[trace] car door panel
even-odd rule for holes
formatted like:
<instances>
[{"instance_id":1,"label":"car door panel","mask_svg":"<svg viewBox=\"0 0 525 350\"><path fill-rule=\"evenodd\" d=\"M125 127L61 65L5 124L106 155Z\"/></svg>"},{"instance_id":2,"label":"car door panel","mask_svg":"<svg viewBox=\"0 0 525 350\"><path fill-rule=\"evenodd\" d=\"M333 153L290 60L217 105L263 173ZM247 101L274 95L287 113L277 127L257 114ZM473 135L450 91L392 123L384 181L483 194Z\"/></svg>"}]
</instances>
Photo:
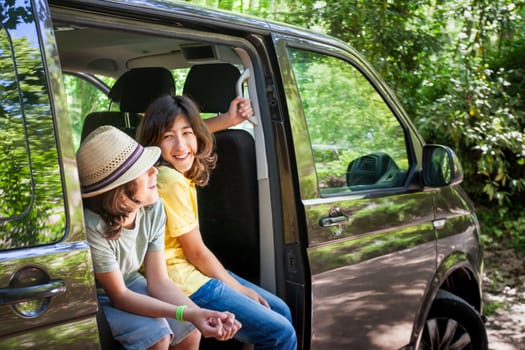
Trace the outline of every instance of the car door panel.
<instances>
[{"instance_id":1,"label":"car door panel","mask_svg":"<svg viewBox=\"0 0 525 350\"><path fill-rule=\"evenodd\" d=\"M0 338L0 349L33 349L37 346L42 349L64 350L79 349L91 350L100 349L98 342L97 324L95 319L90 317L78 320L74 320L64 324L36 329L22 333L16 334L8 338Z\"/></svg>"},{"instance_id":2,"label":"car door panel","mask_svg":"<svg viewBox=\"0 0 525 350\"><path fill-rule=\"evenodd\" d=\"M477 270L476 266L480 266L482 259L482 252L479 248L481 243L479 237L477 220L471 200L466 196L464 191L458 187L446 188L440 190L440 196L436 196L436 218L434 223L438 240L437 245L437 253L438 265L443 265L450 266L453 264L461 264L467 261L472 265L469 268Z\"/></svg>"},{"instance_id":3,"label":"car door panel","mask_svg":"<svg viewBox=\"0 0 525 350\"><path fill-rule=\"evenodd\" d=\"M32 327L39 327L47 324L64 322L70 319L79 318L96 313L97 307L95 296L94 277L91 267L91 259L88 245L79 243L71 244L66 243L49 247L37 248L16 257L16 259L3 261L0 265L1 276L0 281L0 286L9 286L10 282L17 271L26 268L39 268L49 276L49 281L62 281L64 285L64 291L55 294L49 298L49 309L30 321ZM0 330L0 337L23 331L28 325L28 319L19 313L18 309L29 314L31 313L31 303L35 304L46 298L36 298L13 304L3 304L0 308L0 313L5 324ZM30 285L44 285L40 283ZM16 293L16 288L11 289ZM2 258L7 258L2 254ZM8 289L4 287L4 291Z\"/></svg>"},{"instance_id":4,"label":"car door panel","mask_svg":"<svg viewBox=\"0 0 525 350\"><path fill-rule=\"evenodd\" d=\"M435 233L432 224L432 195L427 193L418 193L397 196L349 201L336 201L318 206L304 205L310 222L308 255L312 276L313 311L312 316L312 348L346 349L350 348L369 349L388 349L399 348L409 343L413 324L429 281L434 273L436 261ZM340 207L343 214L348 214L349 222L336 228L323 228L315 224L320 216L334 206Z\"/></svg>"}]
</instances>

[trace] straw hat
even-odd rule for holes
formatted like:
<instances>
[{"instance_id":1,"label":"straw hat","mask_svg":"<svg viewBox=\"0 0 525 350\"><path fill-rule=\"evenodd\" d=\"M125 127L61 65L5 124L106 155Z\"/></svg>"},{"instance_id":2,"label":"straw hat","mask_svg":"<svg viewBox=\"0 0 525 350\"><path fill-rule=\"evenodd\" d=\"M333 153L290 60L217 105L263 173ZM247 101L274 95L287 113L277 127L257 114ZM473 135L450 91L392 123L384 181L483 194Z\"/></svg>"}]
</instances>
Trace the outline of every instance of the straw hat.
<instances>
[{"instance_id":1,"label":"straw hat","mask_svg":"<svg viewBox=\"0 0 525 350\"><path fill-rule=\"evenodd\" d=\"M118 129L112 126L101 126L90 133L82 143L77 153L77 158L78 168L82 190L82 196L86 198L95 196L108 191L133 180L144 173L158 161L161 153L159 147L144 147L138 143L132 138Z\"/></svg>"}]
</instances>

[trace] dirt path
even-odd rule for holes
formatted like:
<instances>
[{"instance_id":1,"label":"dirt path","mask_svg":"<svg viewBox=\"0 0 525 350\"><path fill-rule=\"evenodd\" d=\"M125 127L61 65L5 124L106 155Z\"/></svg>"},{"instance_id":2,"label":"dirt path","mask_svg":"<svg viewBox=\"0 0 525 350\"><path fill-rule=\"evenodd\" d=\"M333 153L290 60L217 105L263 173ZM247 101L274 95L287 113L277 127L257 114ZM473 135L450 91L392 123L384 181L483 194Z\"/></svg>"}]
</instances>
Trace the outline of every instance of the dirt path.
<instances>
[{"instance_id":1,"label":"dirt path","mask_svg":"<svg viewBox=\"0 0 525 350\"><path fill-rule=\"evenodd\" d=\"M525 350L525 256L516 253L510 249L497 249L493 248L485 250L484 299L486 311L491 307L496 306L496 310L487 317L487 331L489 339L489 350Z\"/></svg>"}]
</instances>

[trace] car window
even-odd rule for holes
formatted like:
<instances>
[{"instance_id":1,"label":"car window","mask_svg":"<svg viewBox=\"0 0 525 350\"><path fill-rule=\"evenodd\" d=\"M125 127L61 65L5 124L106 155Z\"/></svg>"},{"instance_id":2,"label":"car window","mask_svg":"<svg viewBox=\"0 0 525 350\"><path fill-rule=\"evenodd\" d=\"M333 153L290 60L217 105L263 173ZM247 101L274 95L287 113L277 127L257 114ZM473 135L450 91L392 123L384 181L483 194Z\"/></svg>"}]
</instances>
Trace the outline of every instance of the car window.
<instances>
[{"instance_id":1,"label":"car window","mask_svg":"<svg viewBox=\"0 0 525 350\"><path fill-rule=\"evenodd\" d=\"M299 90L307 125L317 177L317 185L321 195L331 195L367 189L396 187L403 185L408 166L408 159L406 147L404 129L381 96L364 75L352 65L341 59L319 53L296 48L289 48L289 54Z\"/></svg>"},{"instance_id":2,"label":"car window","mask_svg":"<svg viewBox=\"0 0 525 350\"><path fill-rule=\"evenodd\" d=\"M44 69L40 54L34 20L30 15L31 11L27 11L24 21L6 20L0 26L0 150L0 250L53 243L61 239L64 235L66 222L60 169L58 159L53 121L51 117L50 105Z\"/></svg>"},{"instance_id":3,"label":"car window","mask_svg":"<svg viewBox=\"0 0 525 350\"><path fill-rule=\"evenodd\" d=\"M81 77L67 73L63 75L69 116L72 128L72 134L75 150L77 150L80 144L82 128L85 117L90 113L97 111L108 111L111 107L109 99L106 93L88 81ZM102 82L107 85L113 83L115 80L107 77L97 77Z\"/></svg>"}]
</instances>

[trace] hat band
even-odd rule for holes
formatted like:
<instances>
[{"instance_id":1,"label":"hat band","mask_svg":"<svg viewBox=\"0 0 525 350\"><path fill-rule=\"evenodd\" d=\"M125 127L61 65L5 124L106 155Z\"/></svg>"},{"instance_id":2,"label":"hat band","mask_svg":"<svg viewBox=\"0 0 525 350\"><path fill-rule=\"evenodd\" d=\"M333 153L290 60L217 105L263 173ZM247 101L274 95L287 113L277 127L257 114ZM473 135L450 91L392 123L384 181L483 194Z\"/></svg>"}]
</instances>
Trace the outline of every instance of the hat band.
<instances>
[{"instance_id":1,"label":"hat band","mask_svg":"<svg viewBox=\"0 0 525 350\"><path fill-rule=\"evenodd\" d=\"M117 168L108 176L101 180L91 185L83 186L83 192L87 194L92 192L97 191L107 186L113 182L121 176L139 159L145 149L140 144L136 144L138 145L128 158Z\"/></svg>"}]
</instances>

